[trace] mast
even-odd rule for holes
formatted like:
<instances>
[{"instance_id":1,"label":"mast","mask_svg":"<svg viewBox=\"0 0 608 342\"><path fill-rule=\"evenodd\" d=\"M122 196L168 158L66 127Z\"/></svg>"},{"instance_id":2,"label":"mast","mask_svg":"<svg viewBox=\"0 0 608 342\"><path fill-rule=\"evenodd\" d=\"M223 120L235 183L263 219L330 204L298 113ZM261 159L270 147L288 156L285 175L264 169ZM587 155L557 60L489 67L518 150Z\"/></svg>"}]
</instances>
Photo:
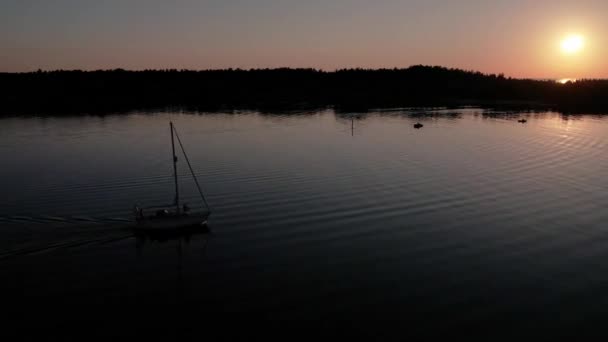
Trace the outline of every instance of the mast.
<instances>
[{"instance_id":1,"label":"mast","mask_svg":"<svg viewBox=\"0 0 608 342\"><path fill-rule=\"evenodd\" d=\"M171 123L170 121L171 139L172 148L173 162L174 175L175 187L175 196L176 214L178 215L180 214L179 195L178 179L177 170L177 158L175 153L174 134L174 129L172 121Z\"/></svg>"},{"instance_id":2,"label":"mast","mask_svg":"<svg viewBox=\"0 0 608 342\"><path fill-rule=\"evenodd\" d=\"M181 148L183 154L196 185L202 200L209 214L211 213L210 207L209 206L203 193L197 178L185 150L179 135L176 129L174 128L173 127L173 131Z\"/></svg>"}]
</instances>

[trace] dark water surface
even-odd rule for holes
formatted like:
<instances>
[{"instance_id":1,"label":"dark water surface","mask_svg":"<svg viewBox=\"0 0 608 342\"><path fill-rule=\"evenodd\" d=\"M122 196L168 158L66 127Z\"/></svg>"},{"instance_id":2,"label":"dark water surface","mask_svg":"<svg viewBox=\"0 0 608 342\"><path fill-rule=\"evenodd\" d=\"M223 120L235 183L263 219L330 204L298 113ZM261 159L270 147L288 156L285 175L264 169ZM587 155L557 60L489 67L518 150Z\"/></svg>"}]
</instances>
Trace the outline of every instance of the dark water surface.
<instances>
[{"instance_id":1,"label":"dark water surface","mask_svg":"<svg viewBox=\"0 0 608 342\"><path fill-rule=\"evenodd\" d=\"M366 336L375 338L405 336L414 332L506 335L577 336L582 333L603 333L608 311L608 118L597 116L567 116L556 113L512 114L476 109L457 110L399 110L359 114L337 114L332 111L278 115L257 113L213 114L145 113L122 116L0 119L1 197L0 218L2 295L14 322L54 336L86 326L88 336L124 334L203 338L212 332L225 337L292 327L321 334ZM212 234L162 242L137 240L121 229L99 224L45 224L44 216L112 218L130 218L132 204L171 203L172 195L169 119L175 123L213 211L210 223ZM196 203L196 194L183 160L180 164L181 188L190 203ZM419 131L412 127L417 121L425 125ZM521 116L529 120L525 125L516 122Z\"/></svg>"}]
</instances>

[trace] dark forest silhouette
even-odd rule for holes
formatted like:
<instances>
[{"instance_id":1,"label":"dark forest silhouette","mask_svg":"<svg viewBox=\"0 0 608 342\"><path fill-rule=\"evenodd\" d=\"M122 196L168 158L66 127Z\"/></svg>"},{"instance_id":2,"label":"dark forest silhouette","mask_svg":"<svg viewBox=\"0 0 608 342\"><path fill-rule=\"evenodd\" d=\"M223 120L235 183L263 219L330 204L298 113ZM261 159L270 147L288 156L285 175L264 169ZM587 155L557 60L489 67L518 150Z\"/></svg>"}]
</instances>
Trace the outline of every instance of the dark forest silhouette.
<instances>
[{"instance_id":1,"label":"dark forest silhouette","mask_svg":"<svg viewBox=\"0 0 608 342\"><path fill-rule=\"evenodd\" d=\"M329 72L312 69L261 69L245 70L235 69L196 71L171 69L167 70L126 71L121 69L92 71L42 71L27 73L0 73L1 114L27 114L98 113L178 107L199 110L256 109L276 110L308 107L313 108L330 106L343 110L359 110L405 106L460 106L469 105L502 107L506 106L533 109L551 109L571 113L608 111L608 80L584 80L573 83L561 84L548 80L513 79L498 75L438 67L415 66L405 69L348 69Z\"/></svg>"}]
</instances>

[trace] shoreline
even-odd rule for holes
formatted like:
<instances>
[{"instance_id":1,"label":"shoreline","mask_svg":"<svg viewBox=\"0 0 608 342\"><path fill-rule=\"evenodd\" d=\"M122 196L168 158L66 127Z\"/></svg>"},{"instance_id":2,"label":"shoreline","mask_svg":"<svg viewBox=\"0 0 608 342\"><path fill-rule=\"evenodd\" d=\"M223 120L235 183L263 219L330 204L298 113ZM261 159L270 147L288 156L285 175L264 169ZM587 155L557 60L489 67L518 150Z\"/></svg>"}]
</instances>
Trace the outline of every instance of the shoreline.
<instances>
[{"instance_id":1,"label":"shoreline","mask_svg":"<svg viewBox=\"0 0 608 342\"><path fill-rule=\"evenodd\" d=\"M236 69L199 71L183 70L162 70L128 71L122 69L91 71L42 71L30 73L0 73L0 115L24 115L101 114L174 108L186 108L201 111L244 110L296 110L304 108L336 108L340 110L365 110L402 107L460 107L464 106L503 107L527 110L550 110L566 113L608 113L608 80L581 80L564 84L548 80L516 79L498 75L432 66L414 66L406 69L352 69L329 72L312 69L262 69L244 70Z\"/></svg>"},{"instance_id":2,"label":"shoreline","mask_svg":"<svg viewBox=\"0 0 608 342\"><path fill-rule=\"evenodd\" d=\"M284 104L279 105L275 104L239 105L241 106L223 105L213 107L190 105L180 105L128 107L99 107L41 108L25 108L9 110L6 106L0 110L0 118L54 117L68 117L103 116L178 112L184 114L216 114L246 112L257 112L265 114L295 115L305 112L319 112L327 110L332 110L339 114L362 113L400 109L423 110L438 110L442 109L459 110L474 108L485 110L503 111L507 112L516 111L527 113L553 112L565 115L608 115L608 107L593 107L578 106L577 108L561 107L555 104L546 103L503 100L505 101L461 101L430 103L408 103L388 105L375 105L363 106L346 104L336 105L312 105L304 103Z\"/></svg>"}]
</instances>

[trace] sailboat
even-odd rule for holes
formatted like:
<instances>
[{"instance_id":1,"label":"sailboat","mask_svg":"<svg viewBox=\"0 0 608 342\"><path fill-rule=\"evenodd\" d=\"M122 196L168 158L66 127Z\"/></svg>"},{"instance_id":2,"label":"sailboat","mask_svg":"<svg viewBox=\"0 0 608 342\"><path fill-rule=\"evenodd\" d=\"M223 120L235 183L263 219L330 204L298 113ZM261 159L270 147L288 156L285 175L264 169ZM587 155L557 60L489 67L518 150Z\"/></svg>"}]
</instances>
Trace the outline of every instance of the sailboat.
<instances>
[{"instance_id":1,"label":"sailboat","mask_svg":"<svg viewBox=\"0 0 608 342\"><path fill-rule=\"evenodd\" d=\"M173 174L175 189L175 200L173 204L164 206L158 206L142 208L137 205L134 206L135 226L135 230L154 231L168 231L207 225L207 221L211 213L210 209L191 165L180 138L172 122L170 123L173 169ZM203 203L203 211L195 213L193 213L188 205L180 202L179 184L178 180L177 165L178 159L176 155L175 138L176 138L192 175Z\"/></svg>"}]
</instances>

